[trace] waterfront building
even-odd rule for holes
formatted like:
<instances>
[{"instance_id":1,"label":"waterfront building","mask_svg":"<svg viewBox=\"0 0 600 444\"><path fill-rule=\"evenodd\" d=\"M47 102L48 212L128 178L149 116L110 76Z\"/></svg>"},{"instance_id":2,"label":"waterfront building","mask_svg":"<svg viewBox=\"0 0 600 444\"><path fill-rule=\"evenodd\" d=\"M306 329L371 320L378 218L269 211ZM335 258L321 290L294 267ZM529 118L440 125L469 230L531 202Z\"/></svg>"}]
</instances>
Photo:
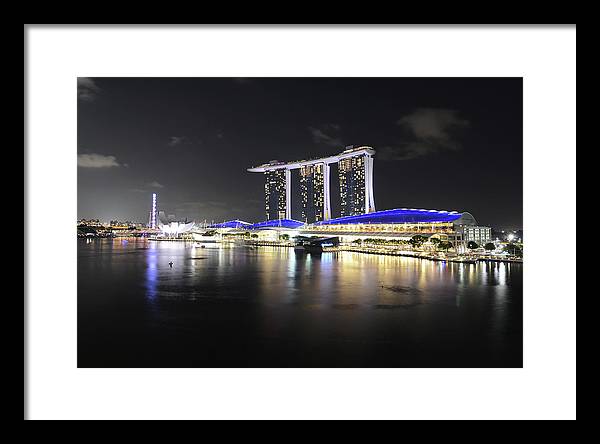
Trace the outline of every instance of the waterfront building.
<instances>
[{"instance_id":1,"label":"waterfront building","mask_svg":"<svg viewBox=\"0 0 600 444\"><path fill-rule=\"evenodd\" d=\"M291 191L290 180L290 171L287 169L277 169L273 170L268 170L264 172L265 176L265 207L267 219L271 220L280 219L288 217L291 212L291 207L288 208L291 204L289 196Z\"/></svg>"},{"instance_id":2,"label":"waterfront building","mask_svg":"<svg viewBox=\"0 0 600 444\"><path fill-rule=\"evenodd\" d=\"M278 242L285 238L288 242L300 234L299 230L306 225L303 222L291 219L280 219L278 220L268 220L256 223L246 227L246 230L252 232L251 237L255 240L262 242Z\"/></svg>"},{"instance_id":3,"label":"waterfront building","mask_svg":"<svg viewBox=\"0 0 600 444\"><path fill-rule=\"evenodd\" d=\"M340 160L338 167L338 173L340 185L340 203L341 207L340 214L342 217L356 215L364 213L365 201L364 172L364 159L361 155L360 157L353 157Z\"/></svg>"},{"instance_id":4,"label":"waterfront building","mask_svg":"<svg viewBox=\"0 0 600 444\"><path fill-rule=\"evenodd\" d=\"M209 225L208 228L213 229L219 228L220 229L246 229L252 225L252 224L244 221L238 220L231 220L229 221L225 221L221 223L213 224Z\"/></svg>"},{"instance_id":5,"label":"waterfront building","mask_svg":"<svg viewBox=\"0 0 600 444\"><path fill-rule=\"evenodd\" d=\"M324 220L324 176L325 164L316 164L314 165L303 165L300 169L300 180L302 207L302 220L306 223L312 223Z\"/></svg>"},{"instance_id":6,"label":"waterfront building","mask_svg":"<svg viewBox=\"0 0 600 444\"><path fill-rule=\"evenodd\" d=\"M251 230L269 229L282 231L289 230L295 230L306 225L302 222L297 220L289 219L280 219L276 220L268 220L261 222L256 223L244 228Z\"/></svg>"},{"instance_id":7,"label":"waterfront building","mask_svg":"<svg viewBox=\"0 0 600 444\"><path fill-rule=\"evenodd\" d=\"M195 222L188 222L187 218L184 220L178 220L174 214L167 214L162 210L158 212L156 219L158 224L156 228L160 230L162 235L168 237L173 237L177 238L190 233L196 226Z\"/></svg>"},{"instance_id":8,"label":"waterfront building","mask_svg":"<svg viewBox=\"0 0 600 444\"><path fill-rule=\"evenodd\" d=\"M453 211L399 208L399 209L386 210L354 216L347 216L304 226L301 231L304 235L335 235L340 237L341 242L346 243L372 238L387 240L399 240L408 241L417 234L427 238L436 237L442 240L451 242L457 250L464 251L465 245L462 233L462 228L476 223L474 217L468 212L461 213Z\"/></svg>"},{"instance_id":9,"label":"waterfront building","mask_svg":"<svg viewBox=\"0 0 600 444\"><path fill-rule=\"evenodd\" d=\"M269 220L249 225L240 225L236 228L231 224L222 227L212 226L218 231L223 232L227 231L250 232L254 234L261 240L277 241L285 233L290 240L297 237L310 238L326 238L337 237L341 243L347 244L368 239L374 239L407 242L417 235L430 239L436 238L451 243L457 252L465 252L468 240L464 239L463 234L467 228L476 227L477 223L474 217L470 213L453 211L400 208L400 209L385 210L353 216L348 216L307 224L301 221L290 219Z\"/></svg>"},{"instance_id":10,"label":"waterfront building","mask_svg":"<svg viewBox=\"0 0 600 444\"><path fill-rule=\"evenodd\" d=\"M349 146L342 154L347 154L338 161L338 174L340 185L341 217L350 216L374 212L375 210L372 181L373 173L373 164L372 153L358 147Z\"/></svg>"},{"instance_id":11,"label":"waterfront building","mask_svg":"<svg viewBox=\"0 0 600 444\"><path fill-rule=\"evenodd\" d=\"M328 220L332 218L330 199L330 164L337 163L344 171L344 176L340 175L340 181L344 183L343 187L345 192L343 215L350 215L367 213L375 211L373 188L373 156L375 152L370 146L351 146L342 152L336 155L321 158L288 162L274 161L255 167L249 168L248 171L264 173L265 179L265 206L268 219L291 219L291 170L301 169L301 180L303 207L306 199L306 208L302 218L308 221L312 218L313 206L315 222L322 211L322 220ZM322 179L322 193L320 184ZM314 169L306 168L310 166Z\"/></svg>"},{"instance_id":12,"label":"waterfront building","mask_svg":"<svg viewBox=\"0 0 600 444\"><path fill-rule=\"evenodd\" d=\"M487 227L474 225L475 226L464 226L460 228L462 232L464 241L468 243L471 241L476 242L479 246L483 246L487 243L492 242L491 227Z\"/></svg>"},{"instance_id":13,"label":"waterfront building","mask_svg":"<svg viewBox=\"0 0 600 444\"><path fill-rule=\"evenodd\" d=\"M267 221L243 227L248 230L264 230L289 231L303 236L338 237L341 243L360 242L365 239L375 238L382 240L410 241L416 235L451 243L457 251L464 251L467 242L474 239L481 244L491 237L491 230L486 227L478 227L475 218L468 212L403 208L380 211L375 210L373 187L373 148L366 146L349 146L341 153L328 157L288 162L274 161L247 170L251 172L262 172L265 176L265 196ZM290 211L291 191L290 171L294 169L300 169L301 222L292 220ZM332 218L330 200L330 167L331 163L337 163L340 188L340 217Z\"/></svg>"},{"instance_id":14,"label":"waterfront building","mask_svg":"<svg viewBox=\"0 0 600 444\"><path fill-rule=\"evenodd\" d=\"M340 201L341 207L340 214L342 217L362 214L374 211L374 205L368 202L369 197L367 192L368 188L366 179L368 172L368 158L366 154L358 156L345 158L340 160L338 166L338 173L340 185Z\"/></svg>"},{"instance_id":15,"label":"waterfront building","mask_svg":"<svg viewBox=\"0 0 600 444\"><path fill-rule=\"evenodd\" d=\"M180 222L175 221L165 224L160 223L159 228L163 236L172 237L176 238L189 233L194 229L195 223L193 222Z\"/></svg>"}]
</instances>

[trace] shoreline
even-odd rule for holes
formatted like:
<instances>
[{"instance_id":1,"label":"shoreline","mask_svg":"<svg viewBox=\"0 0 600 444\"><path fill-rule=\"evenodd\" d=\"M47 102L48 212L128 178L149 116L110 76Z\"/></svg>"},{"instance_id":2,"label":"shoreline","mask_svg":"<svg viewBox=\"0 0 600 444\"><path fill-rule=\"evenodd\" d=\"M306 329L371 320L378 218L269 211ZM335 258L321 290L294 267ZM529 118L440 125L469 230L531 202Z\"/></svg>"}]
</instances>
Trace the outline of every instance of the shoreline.
<instances>
[{"instance_id":1,"label":"shoreline","mask_svg":"<svg viewBox=\"0 0 600 444\"><path fill-rule=\"evenodd\" d=\"M515 258L472 257L459 256L451 257L440 257L425 253L414 252L398 250L380 250L376 248L368 247L359 248L351 246L339 246L337 247L325 247L322 253L346 252L350 252L366 254L373 254L387 256L408 257L418 259L422 259L440 262L445 262L469 264L475 265L479 262L498 263L514 263L523 264L523 259ZM264 247L291 248L295 247L295 243L287 242L280 243L265 241L245 241L242 245L248 247ZM203 242L191 239L161 238L153 238L147 237L147 241L166 242L203 243ZM207 242L207 243L220 245L233 243L235 242ZM303 253L310 254L308 251Z\"/></svg>"}]
</instances>

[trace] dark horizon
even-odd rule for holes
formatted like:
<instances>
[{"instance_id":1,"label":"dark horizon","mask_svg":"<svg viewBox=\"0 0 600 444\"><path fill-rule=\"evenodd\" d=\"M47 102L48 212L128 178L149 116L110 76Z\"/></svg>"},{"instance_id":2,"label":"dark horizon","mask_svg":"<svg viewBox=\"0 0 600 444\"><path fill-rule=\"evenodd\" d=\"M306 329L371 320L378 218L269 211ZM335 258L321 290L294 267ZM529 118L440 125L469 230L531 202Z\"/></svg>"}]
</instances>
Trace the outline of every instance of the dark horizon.
<instances>
[{"instance_id":1,"label":"dark horizon","mask_svg":"<svg viewBox=\"0 0 600 444\"><path fill-rule=\"evenodd\" d=\"M522 229L522 126L522 78L78 78L78 218L146 222L152 192L158 192L160 209L181 219L217 221L236 218L254 222L265 220L263 175L245 171L250 167L273 160L297 160L339 153L348 145L368 145L374 147L374 189L376 210L402 207L470 211L481 225ZM335 195L337 172L332 172L332 199L334 218L340 214ZM298 197L293 194L293 217L299 218Z\"/></svg>"}]
</instances>

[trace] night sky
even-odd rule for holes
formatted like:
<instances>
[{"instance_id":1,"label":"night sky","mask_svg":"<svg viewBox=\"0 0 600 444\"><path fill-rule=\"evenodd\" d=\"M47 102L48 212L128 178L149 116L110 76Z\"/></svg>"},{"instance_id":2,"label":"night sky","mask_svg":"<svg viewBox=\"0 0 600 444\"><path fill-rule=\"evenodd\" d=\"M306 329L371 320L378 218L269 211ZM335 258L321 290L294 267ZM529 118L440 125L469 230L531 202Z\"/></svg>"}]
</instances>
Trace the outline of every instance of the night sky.
<instances>
[{"instance_id":1,"label":"night sky","mask_svg":"<svg viewBox=\"0 0 600 444\"><path fill-rule=\"evenodd\" d=\"M499 228L522 228L522 78L87 78L78 78L78 218L114 219L147 222L152 192L158 192L159 209L180 219L203 221L241 219L251 222L265 220L263 174L248 173L245 169L274 159L283 160L305 159L339 153L348 145L371 145L377 152L374 157L374 189L376 210L406 207L472 212L479 224ZM334 217L339 216L337 169L332 167L332 208ZM300 219L297 169L293 173L293 217Z\"/></svg>"}]
</instances>

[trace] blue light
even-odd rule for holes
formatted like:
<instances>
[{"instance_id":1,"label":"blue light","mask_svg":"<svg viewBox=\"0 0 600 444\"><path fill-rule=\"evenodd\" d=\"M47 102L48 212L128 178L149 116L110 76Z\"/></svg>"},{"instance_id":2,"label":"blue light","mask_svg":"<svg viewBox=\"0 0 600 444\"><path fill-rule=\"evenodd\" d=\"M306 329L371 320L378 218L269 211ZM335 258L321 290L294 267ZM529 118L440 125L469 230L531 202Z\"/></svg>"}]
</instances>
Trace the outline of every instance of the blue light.
<instances>
[{"instance_id":1,"label":"blue light","mask_svg":"<svg viewBox=\"0 0 600 444\"><path fill-rule=\"evenodd\" d=\"M246 228L253 230L257 229L280 228L294 229L306 225L303 222L291 219L278 219L274 220L267 220L262 222L256 223Z\"/></svg>"},{"instance_id":2,"label":"blue light","mask_svg":"<svg viewBox=\"0 0 600 444\"><path fill-rule=\"evenodd\" d=\"M347 216L325 221L316 222L315 225L352 224L356 224L360 223L367 224L382 224L405 223L422 223L451 222L460 218L463 214L456 212L441 211L435 210L411 209L398 209L386 210L353 216Z\"/></svg>"},{"instance_id":3,"label":"blue light","mask_svg":"<svg viewBox=\"0 0 600 444\"><path fill-rule=\"evenodd\" d=\"M209 228L249 228L252 224L249 223L244 221L238 220L230 220L232 221L227 221L222 223L210 225Z\"/></svg>"},{"instance_id":4,"label":"blue light","mask_svg":"<svg viewBox=\"0 0 600 444\"><path fill-rule=\"evenodd\" d=\"M158 258L155 243L151 243L146 256L147 261L146 276L145 275L146 280L145 284L147 292L147 298L150 303L154 303L157 296L158 272Z\"/></svg>"}]
</instances>

